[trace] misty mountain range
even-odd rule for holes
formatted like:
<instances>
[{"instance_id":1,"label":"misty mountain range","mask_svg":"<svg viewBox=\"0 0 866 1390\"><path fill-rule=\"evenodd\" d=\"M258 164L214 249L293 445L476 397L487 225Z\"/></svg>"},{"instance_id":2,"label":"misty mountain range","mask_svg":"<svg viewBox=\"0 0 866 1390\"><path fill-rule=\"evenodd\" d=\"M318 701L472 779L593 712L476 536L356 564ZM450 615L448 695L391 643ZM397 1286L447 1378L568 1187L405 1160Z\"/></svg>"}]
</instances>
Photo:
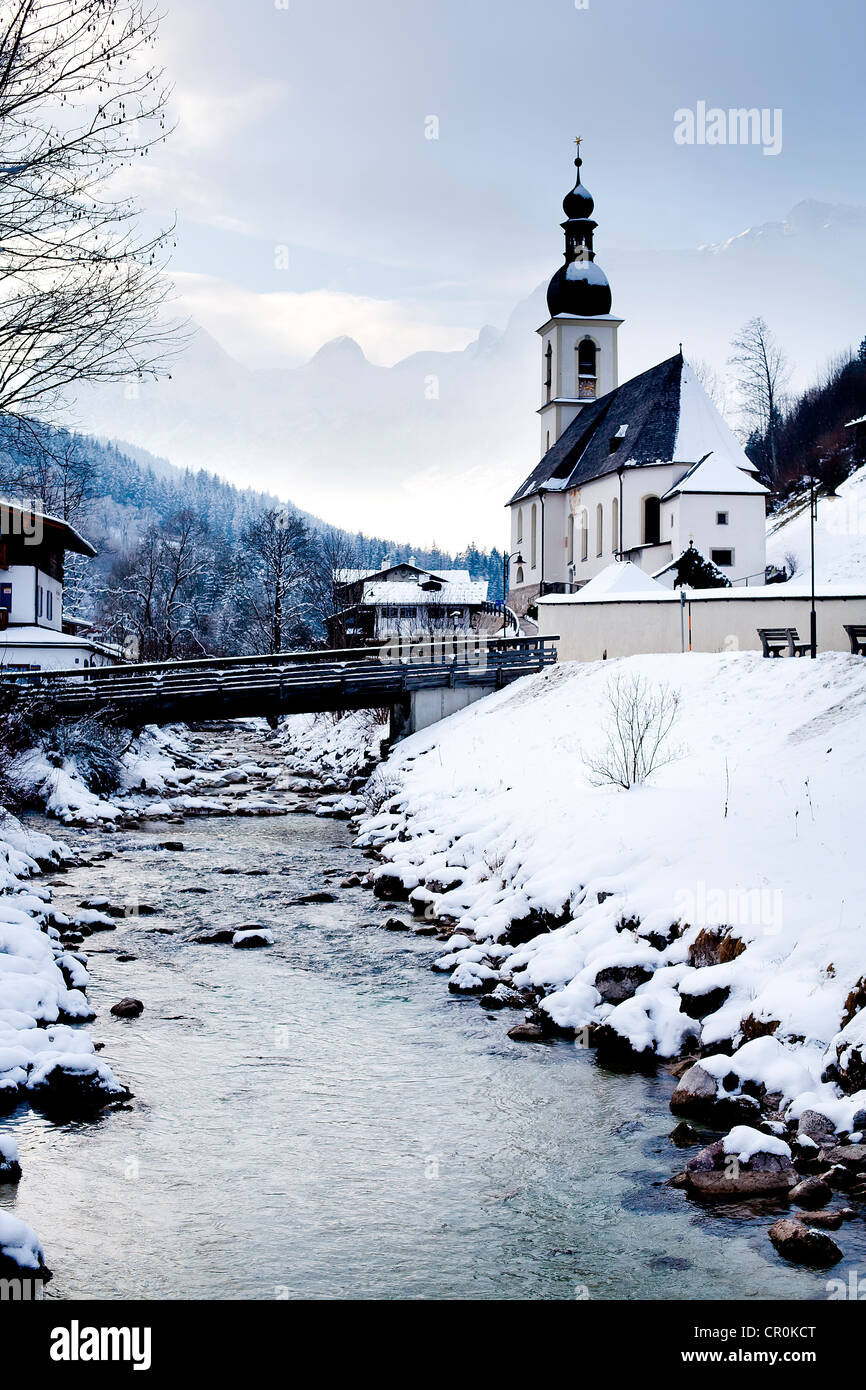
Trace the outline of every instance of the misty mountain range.
<instances>
[{"instance_id":1,"label":"misty mountain range","mask_svg":"<svg viewBox=\"0 0 866 1390\"><path fill-rule=\"evenodd\" d=\"M389 367L374 366L352 338L333 338L302 366L249 369L199 328L163 383L85 389L77 401L76 427L165 457L180 467L212 470L237 484L265 490L354 533L409 536L417 545L501 544L505 527L503 502L539 456L538 408L541 374L536 328L547 318L543 284L517 305L503 329L485 327L463 352L418 352ZM794 386L802 389L832 356L859 342L866 333L866 276L862 273L866 208L803 201L782 220L754 227L727 241L686 251L615 252L599 245L598 258L613 285L613 311L627 320L620 331L620 380L624 380L683 347L687 356L724 372L731 338L754 314L763 315L795 365Z\"/></svg>"}]
</instances>

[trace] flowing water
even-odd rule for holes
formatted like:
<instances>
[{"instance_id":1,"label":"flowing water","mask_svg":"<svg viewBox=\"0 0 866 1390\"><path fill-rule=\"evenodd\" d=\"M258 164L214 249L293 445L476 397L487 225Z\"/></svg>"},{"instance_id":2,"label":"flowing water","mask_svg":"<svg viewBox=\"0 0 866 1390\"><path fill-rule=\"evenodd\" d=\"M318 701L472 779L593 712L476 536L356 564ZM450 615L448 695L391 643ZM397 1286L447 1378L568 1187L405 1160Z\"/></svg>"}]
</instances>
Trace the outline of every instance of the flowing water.
<instances>
[{"instance_id":1,"label":"flowing water","mask_svg":"<svg viewBox=\"0 0 866 1390\"><path fill-rule=\"evenodd\" d=\"M473 1000L454 996L429 966L442 944L379 929L384 910L364 889L340 890L338 903L291 904L364 864L343 823L296 814L273 819L207 819L119 832L73 831L62 834L82 855L108 846L113 858L57 875L60 908L94 895L152 903L160 915L128 917L86 942L98 1019L89 1028L115 1072L135 1093L131 1106L87 1123L56 1125L22 1107L13 1119L25 1173L17 1193L0 1188L0 1203L37 1227L54 1275L50 1298L508 1298L573 1299L824 1298L828 1275L785 1266L766 1239L771 1207L761 1216L697 1206L664 1183L685 1158L669 1145L671 1078L608 1073L570 1043L516 1044L505 1036L515 1013L488 1014ZM268 923L277 939L273 948L247 951L189 942L193 930L249 923ZM842 1230L847 1258L831 1275L838 1278L866 1255L859 1221ZM146 1012L136 1021L111 1018L110 1005L127 993L143 999ZM183 853L157 848L171 833L184 842Z\"/></svg>"}]
</instances>

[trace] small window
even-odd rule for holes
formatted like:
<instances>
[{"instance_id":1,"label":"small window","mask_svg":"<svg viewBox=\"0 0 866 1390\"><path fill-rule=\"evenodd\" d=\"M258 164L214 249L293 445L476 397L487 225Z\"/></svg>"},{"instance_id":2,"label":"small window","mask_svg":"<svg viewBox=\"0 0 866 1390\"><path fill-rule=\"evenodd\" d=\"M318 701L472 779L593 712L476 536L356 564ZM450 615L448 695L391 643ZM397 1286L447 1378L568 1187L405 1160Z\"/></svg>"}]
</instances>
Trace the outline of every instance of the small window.
<instances>
[{"instance_id":1,"label":"small window","mask_svg":"<svg viewBox=\"0 0 866 1390\"><path fill-rule=\"evenodd\" d=\"M46 616L49 621L53 620L53 592L49 589L46 594Z\"/></svg>"},{"instance_id":2,"label":"small window","mask_svg":"<svg viewBox=\"0 0 866 1390\"><path fill-rule=\"evenodd\" d=\"M523 540L523 509L520 507L517 514L517 530L516 541L520 544Z\"/></svg>"},{"instance_id":3,"label":"small window","mask_svg":"<svg viewBox=\"0 0 866 1390\"><path fill-rule=\"evenodd\" d=\"M37 616L41 617L43 614L44 596L44 592L42 587L38 585L37 610Z\"/></svg>"},{"instance_id":4,"label":"small window","mask_svg":"<svg viewBox=\"0 0 866 1390\"><path fill-rule=\"evenodd\" d=\"M714 564L724 567L729 567L733 565L734 561L734 553L732 549L711 549L711 559Z\"/></svg>"},{"instance_id":5,"label":"small window","mask_svg":"<svg viewBox=\"0 0 866 1390\"><path fill-rule=\"evenodd\" d=\"M522 567L518 567L516 577L516 583L521 586L524 582L524 572Z\"/></svg>"},{"instance_id":6,"label":"small window","mask_svg":"<svg viewBox=\"0 0 866 1390\"><path fill-rule=\"evenodd\" d=\"M552 358L553 352L551 343L548 342L545 354L545 379L544 383L545 389L545 398L546 402L550 402L552 393Z\"/></svg>"},{"instance_id":7,"label":"small window","mask_svg":"<svg viewBox=\"0 0 866 1390\"><path fill-rule=\"evenodd\" d=\"M723 526L728 524L728 511L719 511L716 515L716 519L717 525Z\"/></svg>"}]
</instances>

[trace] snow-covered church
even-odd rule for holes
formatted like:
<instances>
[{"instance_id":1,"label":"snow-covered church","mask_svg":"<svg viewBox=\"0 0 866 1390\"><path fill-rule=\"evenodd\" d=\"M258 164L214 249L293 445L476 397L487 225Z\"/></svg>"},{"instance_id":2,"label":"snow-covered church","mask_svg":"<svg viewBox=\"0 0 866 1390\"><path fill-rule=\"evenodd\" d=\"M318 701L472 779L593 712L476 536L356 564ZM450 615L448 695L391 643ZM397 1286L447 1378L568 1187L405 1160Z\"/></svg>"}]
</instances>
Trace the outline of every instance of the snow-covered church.
<instances>
[{"instance_id":1,"label":"snow-covered church","mask_svg":"<svg viewBox=\"0 0 866 1390\"><path fill-rule=\"evenodd\" d=\"M617 368L617 334L623 320L611 314L611 287L593 252L593 198L581 182L578 150L576 186L564 197L565 260L547 286L548 321L540 328L542 363L541 460L510 499L509 603L519 614L543 594L574 592L616 560L629 560L664 584L673 585L679 559L690 543L734 585L765 583L766 489L758 480L755 469L680 352L619 386Z\"/></svg>"}]
</instances>

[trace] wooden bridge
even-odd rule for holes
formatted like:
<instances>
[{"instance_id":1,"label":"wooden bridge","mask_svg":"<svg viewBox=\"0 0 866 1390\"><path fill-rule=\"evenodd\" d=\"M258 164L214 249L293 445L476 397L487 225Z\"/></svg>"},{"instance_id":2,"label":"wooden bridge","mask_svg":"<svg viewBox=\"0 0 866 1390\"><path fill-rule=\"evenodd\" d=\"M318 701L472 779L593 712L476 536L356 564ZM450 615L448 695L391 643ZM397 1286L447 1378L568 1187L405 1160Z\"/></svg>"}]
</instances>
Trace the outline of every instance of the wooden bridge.
<instances>
[{"instance_id":1,"label":"wooden bridge","mask_svg":"<svg viewBox=\"0 0 866 1390\"><path fill-rule=\"evenodd\" d=\"M523 676L539 671L556 660L555 638L480 639L429 637L372 648L294 652L251 657L217 658L72 670L19 673L0 679L42 697L58 717L71 718L99 714L125 727L259 716L270 718L292 713L392 707L392 736L402 737Z\"/></svg>"}]
</instances>

